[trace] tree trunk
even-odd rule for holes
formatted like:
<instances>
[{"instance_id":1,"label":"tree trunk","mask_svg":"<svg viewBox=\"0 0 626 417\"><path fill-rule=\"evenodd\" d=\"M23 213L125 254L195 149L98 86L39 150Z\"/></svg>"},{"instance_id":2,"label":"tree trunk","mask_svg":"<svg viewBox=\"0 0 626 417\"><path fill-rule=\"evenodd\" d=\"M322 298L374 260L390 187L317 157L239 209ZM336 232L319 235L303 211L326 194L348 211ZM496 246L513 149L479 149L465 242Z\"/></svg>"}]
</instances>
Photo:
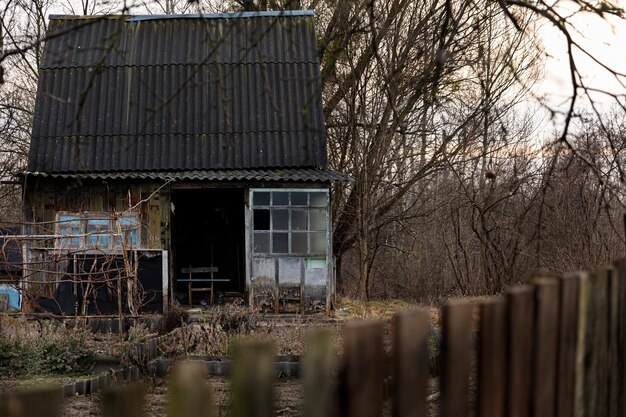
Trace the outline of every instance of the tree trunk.
<instances>
[{"instance_id":1,"label":"tree trunk","mask_svg":"<svg viewBox=\"0 0 626 417\"><path fill-rule=\"evenodd\" d=\"M344 295L343 286L343 280L342 265L343 253L336 253L335 258L335 291L337 295Z\"/></svg>"},{"instance_id":2,"label":"tree trunk","mask_svg":"<svg viewBox=\"0 0 626 417\"><path fill-rule=\"evenodd\" d=\"M363 300L367 300L369 296L369 279L370 275L369 266L369 248L368 241L366 236L361 235L359 238L359 273L358 290L357 294L358 298Z\"/></svg>"}]
</instances>

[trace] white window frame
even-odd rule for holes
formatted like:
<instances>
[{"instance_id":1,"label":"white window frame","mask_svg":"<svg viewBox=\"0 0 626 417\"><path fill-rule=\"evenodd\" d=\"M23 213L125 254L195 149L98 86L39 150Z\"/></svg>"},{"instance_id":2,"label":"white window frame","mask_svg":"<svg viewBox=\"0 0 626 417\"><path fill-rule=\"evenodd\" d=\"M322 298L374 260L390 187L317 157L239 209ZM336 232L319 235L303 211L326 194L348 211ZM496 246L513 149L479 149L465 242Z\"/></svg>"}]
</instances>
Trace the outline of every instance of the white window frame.
<instances>
[{"instance_id":1,"label":"white window frame","mask_svg":"<svg viewBox=\"0 0 626 417\"><path fill-rule=\"evenodd\" d=\"M251 228L251 253L256 256L284 256L307 257L326 257L328 252L329 216L329 190L325 188L255 188L250 190ZM254 222L255 210L269 210L269 228L265 230L256 230ZM274 211L283 210L288 211L287 228L274 229ZM282 233L287 234L287 252L279 252L274 250L274 233ZM306 252L297 252L293 250L293 239L294 233L306 234ZM293 222L293 212L306 212L306 227L302 229L295 229ZM257 236L267 234L269 241L269 251L261 251L256 248L255 243ZM307 202L303 205L292 205L291 193L307 193ZM275 192L284 192L289 193L288 203L278 205L272 200ZM255 204L255 193L270 193L270 201L266 204ZM310 193L324 193L324 205L313 205L310 199ZM318 219L319 227L313 227L311 214L318 210L323 212L323 217ZM316 236L323 238L323 243L319 251L312 251L313 240Z\"/></svg>"}]
</instances>

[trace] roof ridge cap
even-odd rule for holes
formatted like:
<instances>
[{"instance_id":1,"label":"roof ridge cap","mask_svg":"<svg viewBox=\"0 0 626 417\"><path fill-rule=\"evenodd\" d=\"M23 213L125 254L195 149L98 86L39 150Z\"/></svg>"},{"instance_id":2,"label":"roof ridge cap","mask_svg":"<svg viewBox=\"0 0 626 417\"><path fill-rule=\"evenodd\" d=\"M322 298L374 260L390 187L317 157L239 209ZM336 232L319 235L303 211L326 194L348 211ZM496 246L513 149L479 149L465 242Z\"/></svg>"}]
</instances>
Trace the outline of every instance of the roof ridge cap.
<instances>
[{"instance_id":1,"label":"roof ridge cap","mask_svg":"<svg viewBox=\"0 0 626 417\"><path fill-rule=\"evenodd\" d=\"M315 10L283 10L281 11L249 11L220 13L194 14L165 14L143 15L115 14L89 15L75 15L51 14L48 16L49 20L78 20L101 19L125 19L130 22L135 22L155 20L195 19L225 19L244 18L267 17L296 17L315 16Z\"/></svg>"}]
</instances>

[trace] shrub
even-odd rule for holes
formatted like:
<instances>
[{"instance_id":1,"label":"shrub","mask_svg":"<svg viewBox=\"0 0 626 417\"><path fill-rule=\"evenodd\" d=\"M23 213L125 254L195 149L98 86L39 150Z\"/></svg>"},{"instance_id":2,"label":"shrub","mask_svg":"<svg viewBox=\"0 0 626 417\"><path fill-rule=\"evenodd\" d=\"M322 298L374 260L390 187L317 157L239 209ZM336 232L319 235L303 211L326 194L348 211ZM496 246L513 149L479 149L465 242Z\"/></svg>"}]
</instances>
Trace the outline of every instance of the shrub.
<instances>
[{"instance_id":1,"label":"shrub","mask_svg":"<svg viewBox=\"0 0 626 417\"><path fill-rule=\"evenodd\" d=\"M232 303L217 307L214 310L214 314L212 317L212 321L218 324L224 332L231 334L248 334L259 327L259 322L260 320L258 312L243 305L243 304Z\"/></svg>"},{"instance_id":2,"label":"shrub","mask_svg":"<svg viewBox=\"0 0 626 417\"><path fill-rule=\"evenodd\" d=\"M164 316L161 328L159 332L160 335L166 334L188 322L189 318L189 314L186 310L179 306L175 305L171 305L168 313Z\"/></svg>"},{"instance_id":3,"label":"shrub","mask_svg":"<svg viewBox=\"0 0 626 417\"><path fill-rule=\"evenodd\" d=\"M87 332L83 329L72 329L56 328L42 325L39 330L35 330L29 333L25 331L18 336L14 335L0 340L0 378L12 378L39 375L61 375L85 373L92 367L94 356L92 351L87 344Z\"/></svg>"}]
</instances>

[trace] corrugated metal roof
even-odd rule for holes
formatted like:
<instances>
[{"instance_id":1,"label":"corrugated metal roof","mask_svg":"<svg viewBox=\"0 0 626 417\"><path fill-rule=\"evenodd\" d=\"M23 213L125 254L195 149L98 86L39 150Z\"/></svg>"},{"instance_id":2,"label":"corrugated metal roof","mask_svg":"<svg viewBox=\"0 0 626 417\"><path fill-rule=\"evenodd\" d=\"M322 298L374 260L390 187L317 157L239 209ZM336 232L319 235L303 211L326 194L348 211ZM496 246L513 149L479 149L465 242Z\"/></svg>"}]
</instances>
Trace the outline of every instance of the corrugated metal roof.
<instances>
[{"instance_id":1,"label":"corrugated metal roof","mask_svg":"<svg viewBox=\"0 0 626 417\"><path fill-rule=\"evenodd\" d=\"M137 19L125 17L87 18L66 17L51 19L50 26L51 39L46 43L42 60L32 135L29 171L63 172L150 170L196 170L241 168L322 167L326 165L326 155L318 60L312 14L260 13L241 18L220 18L200 16L196 18Z\"/></svg>"},{"instance_id":2,"label":"corrugated metal roof","mask_svg":"<svg viewBox=\"0 0 626 417\"><path fill-rule=\"evenodd\" d=\"M126 180L130 179L151 180L192 181L254 181L287 182L341 182L350 181L349 177L336 171L315 169L282 169L280 170L215 170L181 171L173 172L153 171L141 172L137 171L119 172L68 173L29 172L25 175L55 178L92 179L105 180Z\"/></svg>"}]
</instances>

